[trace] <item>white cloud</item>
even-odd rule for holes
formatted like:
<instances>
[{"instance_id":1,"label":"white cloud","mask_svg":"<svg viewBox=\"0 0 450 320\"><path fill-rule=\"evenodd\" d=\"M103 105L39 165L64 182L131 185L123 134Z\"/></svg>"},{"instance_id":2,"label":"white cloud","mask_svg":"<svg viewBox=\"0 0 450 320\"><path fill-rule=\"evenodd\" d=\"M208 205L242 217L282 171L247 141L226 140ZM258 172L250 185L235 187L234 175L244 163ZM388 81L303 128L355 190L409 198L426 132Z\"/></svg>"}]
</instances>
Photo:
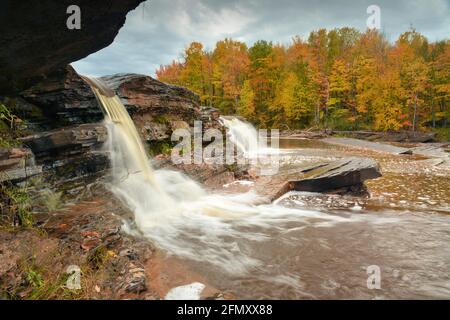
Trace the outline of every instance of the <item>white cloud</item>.
<instances>
[{"instance_id":1,"label":"white cloud","mask_svg":"<svg viewBox=\"0 0 450 320\"><path fill-rule=\"evenodd\" d=\"M151 0L142 4L128 15L126 23L112 45L74 64L75 68L81 73L96 75L102 75L120 72L130 72L152 74L160 64L166 64L179 57L184 48L192 41L201 41L207 48L212 49L216 41L229 37L244 41L249 45L259 39L285 43L289 41L293 35L307 36L310 31L323 27L330 28L348 26L364 30L367 17L366 7L376 2L381 8L383 31L392 41L412 25L432 41L448 38L450 31L450 0L401 0L397 1L379 0L320 0L316 1L304 0L187 0Z\"/></svg>"}]
</instances>

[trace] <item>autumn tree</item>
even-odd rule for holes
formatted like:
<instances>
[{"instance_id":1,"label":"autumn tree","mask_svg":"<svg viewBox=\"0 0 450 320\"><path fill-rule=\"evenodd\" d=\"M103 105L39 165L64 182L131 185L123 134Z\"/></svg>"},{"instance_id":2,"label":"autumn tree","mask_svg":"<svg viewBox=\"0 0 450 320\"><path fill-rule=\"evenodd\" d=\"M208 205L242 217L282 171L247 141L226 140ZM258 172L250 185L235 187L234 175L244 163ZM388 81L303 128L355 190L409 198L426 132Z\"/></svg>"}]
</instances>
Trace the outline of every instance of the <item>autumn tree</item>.
<instances>
[{"instance_id":1,"label":"autumn tree","mask_svg":"<svg viewBox=\"0 0 450 320\"><path fill-rule=\"evenodd\" d=\"M399 73L392 69L387 69L382 76L380 76L374 84L374 87L370 90L376 93L372 98L373 117L372 128L376 130L386 131L391 130L398 130L403 128L408 125L407 116L404 111L404 99L405 93L400 78Z\"/></svg>"},{"instance_id":2,"label":"autumn tree","mask_svg":"<svg viewBox=\"0 0 450 320\"><path fill-rule=\"evenodd\" d=\"M356 108L359 122L366 127L370 127L373 122L375 112L373 103L379 94L379 88L377 85L380 79L377 68L377 64L375 59L362 56L356 59L354 69L356 77L355 86L355 92Z\"/></svg>"},{"instance_id":3,"label":"autumn tree","mask_svg":"<svg viewBox=\"0 0 450 320\"><path fill-rule=\"evenodd\" d=\"M255 112L255 94L249 80L246 81L244 81L244 83L240 92L240 100L238 104L238 110L237 108L238 114L239 114L245 117L250 120L256 120L257 118Z\"/></svg>"},{"instance_id":4,"label":"autumn tree","mask_svg":"<svg viewBox=\"0 0 450 320\"><path fill-rule=\"evenodd\" d=\"M442 41L434 45L431 51L431 60L429 64L430 72L430 87L431 121L432 127L435 128L437 123L439 123L445 127L450 120L450 41Z\"/></svg>"},{"instance_id":5,"label":"autumn tree","mask_svg":"<svg viewBox=\"0 0 450 320\"><path fill-rule=\"evenodd\" d=\"M156 72L156 76L160 81L178 85L182 85L181 74L184 68L184 67L181 63L176 61L172 61L172 63L166 66L162 65L160 67Z\"/></svg>"},{"instance_id":6,"label":"autumn tree","mask_svg":"<svg viewBox=\"0 0 450 320\"><path fill-rule=\"evenodd\" d=\"M342 125L346 122L353 122L356 120L352 116L350 108L350 95L352 87L351 82L350 71L344 60L335 60L329 78L329 89L330 97L327 104L332 122L336 127Z\"/></svg>"},{"instance_id":7,"label":"autumn tree","mask_svg":"<svg viewBox=\"0 0 450 320\"><path fill-rule=\"evenodd\" d=\"M397 63L403 88L406 94L405 101L408 112L411 130L415 131L420 120L419 118L424 111L427 88L429 84L429 69L423 57L417 54L413 47L404 42L402 34L397 42L397 46L394 51L397 52Z\"/></svg>"},{"instance_id":8,"label":"autumn tree","mask_svg":"<svg viewBox=\"0 0 450 320\"><path fill-rule=\"evenodd\" d=\"M250 66L249 82L254 93L254 100L256 123L265 124L270 121L269 107L274 96L274 90L275 86L274 75L272 71L273 53L273 46L271 42L260 40L255 43L249 50Z\"/></svg>"},{"instance_id":9,"label":"autumn tree","mask_svg":"<svg viewBox=\"0 0 450 320\"><path fill-rule=\"evenodd\" d=\"M235 112L238 105L240 92L242 88L248 72L250 61L248 56L248 52L246 44L241 42L230 39L226 39L218 42L212 54L213 68L213 82L215 95L220 96L219 100L218 107L231 113Z\"/></svg>"}]
</instances>

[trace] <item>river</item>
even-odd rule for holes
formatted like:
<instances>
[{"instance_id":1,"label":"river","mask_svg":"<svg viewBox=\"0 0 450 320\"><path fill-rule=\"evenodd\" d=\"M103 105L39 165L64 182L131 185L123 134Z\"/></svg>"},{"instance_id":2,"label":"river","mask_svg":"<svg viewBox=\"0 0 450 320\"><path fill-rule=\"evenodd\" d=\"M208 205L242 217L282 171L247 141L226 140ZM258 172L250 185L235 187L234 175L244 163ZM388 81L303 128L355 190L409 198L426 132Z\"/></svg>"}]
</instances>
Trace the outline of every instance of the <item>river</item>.
<instances>
[{"instance_id":1,"label":"river","mask_svg":"<svg viewBox=\"0 0 450 320\"><path fill-rule=\"evenodd\" d=\"M206 260L202 262L187 259L181 260L193 270L205 276L210 284L228 292L238 299L407 299L450 298L450 170L432 166L420 156L402 155L391 155L383 153L332 145L315 140L282 139L279 148L290 152L281 154L283 166L279 170L289 170L302 161L315 161L319 158L336 158L342 156L367 156L376 159L380 164L383 177L366 182L371 198L292 192L279 202L278 206L313 211L344 218L343 222L322 220L322 216L277 221L272 227L242 226L236 221L231 222L239 232L223 237L223 242L234 243L237 254L257 260L258 264L243 273L226 272ZM379 266L381 280L379 289L368 289L368 266ZM240 235L259 234L263 239L252 240Z\"/></svg>"}]
</instances>

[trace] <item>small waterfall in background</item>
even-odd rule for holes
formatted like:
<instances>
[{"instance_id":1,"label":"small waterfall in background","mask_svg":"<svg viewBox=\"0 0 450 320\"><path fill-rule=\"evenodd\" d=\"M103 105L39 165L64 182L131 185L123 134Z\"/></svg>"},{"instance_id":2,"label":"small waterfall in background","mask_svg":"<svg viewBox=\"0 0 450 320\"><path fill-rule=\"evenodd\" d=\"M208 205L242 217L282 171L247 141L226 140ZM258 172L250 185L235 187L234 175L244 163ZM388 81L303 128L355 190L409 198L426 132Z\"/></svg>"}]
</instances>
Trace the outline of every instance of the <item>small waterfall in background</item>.
<instances>
[{"instance_id":1,"label":"small waterfall in background","mask_svg":"<svg viewBox=\"0 0 450 320\"><path fill-rule=\"evenodd\" d=\"M258 138L258 133L255 127L249 123L241 120L236 117L220 117L220 120L225 127L229 130L230 141L235 144L240 151L244 153L244 156L251 158L257 156L259 151Z\"/></svg>"}]
</instances>

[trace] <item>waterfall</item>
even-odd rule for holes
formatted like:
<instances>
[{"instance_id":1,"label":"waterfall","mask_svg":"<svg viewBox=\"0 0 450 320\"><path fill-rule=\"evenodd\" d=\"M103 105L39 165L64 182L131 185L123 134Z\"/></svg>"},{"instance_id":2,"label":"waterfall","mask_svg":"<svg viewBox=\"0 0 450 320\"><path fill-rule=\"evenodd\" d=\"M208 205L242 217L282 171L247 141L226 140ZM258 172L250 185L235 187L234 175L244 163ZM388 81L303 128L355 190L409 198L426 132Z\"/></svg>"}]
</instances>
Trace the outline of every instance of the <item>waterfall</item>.
<instances>
[{"instance_id":1,"label":"waterfall","mask_svg":"<svg viewBox=\"0 0 450 320\"><path fill-rule=\"evenodd\" d=\"M91 86L104 111L106 117L106 121L114 123L114 130L113 135L119 143L115 147L124 149L117 152L112 153L113 168L116 169L120 167L127 169L128 173L134 173L141 172L145 179L157 187L152 169L147 156L145 148L131 118L119 97L110 91L99 79L83 77Z\"/></svg>"},{"instance_id":2,"label":"waterfall","mask_svg":"<svg viewBox=\"0 0 450 320\"><path fill-rule=\"evenodd\" d=\"M203 263L207 262L232 274L243 274L256 267L261 266L261 261L249 253L244 242L251 243L268 241L276 231L291 223L301 221L303 226L324 223L330 224L347 221L348 219L314 211L285 208L274 204L258 205L263 199L252 192L240 194L210 194L193 180L179 172L171 170L153 170L151 166L143 144L131 118L119 98L99 80L83 77L91 86L105 113L105 121L108 131L108 140L105 146L110 154L113 180L109 186L114 195L133 211L134 221L124 220L123 230L131 234L151 240L155 245L169 253ZM256 151L256 131L251 125L236 119L223 119L224 123L229 126L233 138L237 145L250 155Z\"/></svg>"},{"instance_id":3,"label":"waterfall","mask_svg":"<svg viewBox=\"0 0 450 320\"><path fill-rule=\"evenodd\" d=\"M258 143L258 134L256 128L249 123L241 120L236 117L220 117L220 120L225 127L229 130L230 141L235 144L240 151L243 152L244 156L251 158L257 156L259 148Z\"/></svg>"}]
</instances>

